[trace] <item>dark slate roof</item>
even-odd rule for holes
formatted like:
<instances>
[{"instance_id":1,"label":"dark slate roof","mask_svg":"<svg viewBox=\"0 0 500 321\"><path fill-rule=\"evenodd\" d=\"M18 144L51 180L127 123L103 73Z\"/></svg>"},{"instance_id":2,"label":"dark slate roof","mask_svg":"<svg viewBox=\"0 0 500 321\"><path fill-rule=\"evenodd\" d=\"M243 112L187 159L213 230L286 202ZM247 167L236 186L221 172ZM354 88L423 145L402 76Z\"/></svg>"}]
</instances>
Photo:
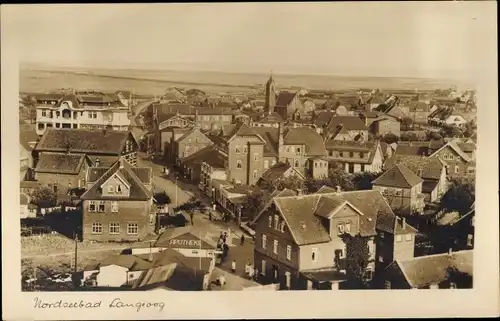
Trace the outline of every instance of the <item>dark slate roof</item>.
<instances>
[{"instance_id":1,"label":"dark slate roof","mask_svg":"<svg viewBox=\"0 0 500 321\"><path fill-rule=\"evenodd\" d=\"M253 130L255 132L262 138L265 140L264 151L264 156L277 156L278 154L278 135L279 131L278 128L270 127L254 127Z\"/></svg>"},{"instance_id":2,"label":"dark slate roof","mask_svg":"<svg viewBox=\"0 0 500 321\"><path fill-rule=\"evenodd\" d=\"M261 123L272 123L283 122L283 119L278 113L274 112L270 113L266 112L260 112L262 113L257 113L251 116L251 117L254 122Z\"/></svg>"},{"instance_id":3,"label":"dark slate roof","mask_svg":"<svg viewBox=\"0 0 500 321\"><path fill-rule=\"evenodd\" d=\"M313 123L318 127L324 127L328 125L333 117L336 115L336 112L332 111L325 111L315 114Z\"/></svg>"},{"instance_id":4,"label":"dark slate roof","mask_svg":"<svg viewBox=\"0 0 500 321\"><path fill-rule=\"evenodd\" d=\"M276 106L287 106L292 102L296 95L296 93L293 93L285 91L279 93L277 98L276 101Z\"/></svg>"},{"instance_id":5,"label":"dark slate roof","mask_svg":"<svg viewBox=\"0 0 500 321\"><path fill-rule=\"evenodd\" d=\"M374 185L378 185L383 186L405 188L410 188L424 181L405 166L400 164L397 164L389 169L371 183Z\"/></svg>"},{"instance_id":6,"label":"dark slate roof","mask_svg":"<svg viewBox=\"0 0 500 321\"><path fill-rule=\"evenodd\" d=\"M421 155L429 156L430 150L428 146L429 145L406 145L398 144L398 145L395 152L396 155L400 155L419 156L423 156Z\"/></svg>"},{"instance_id":7,"label":"dark slate roof","mask_svg":"<svg viewBox=\"0 0 500 321\"><path fill-rule=\"evenodd\" d=\"M141 271L146 270L150 268L152 264L146 259L140 258L139 256L133 255L121 254L116 255L112 255L100 262L96 268L99 267L114 265L120 266L126 268L130 271Z\"/></svg>"},{"instance_id":8,"label":"dark slate roof","mask_svg":"<svg viewBox=\"0 0 500 321\"><path fill-rule=\"evenodd\" d=\"M116 200L150 200L152 196L152 192L146 188L141 180L135 173L138 170L133 170L131 165L123 159L121 159L112 166L98 179L95 182L81 197L82 200L101 200L105 199ZM111 197L104 197L102 194L101 185L115 174L117 174L127 181L130 186L130 195L122 197L113 196ZM92 171L94 169L89 167L88 171Z\"/></svg>"},{"instance_id":9,"label":"dark slate roof","mask_svg":"<svg viewBox=\"0 0 500 321\"><path fill-rule=\"evenodd\" d=\"M329 150L343 151L364 152L368 152L373 151L377 147L377 143L373 141L367 142L346 141L340 140L330 140L326 142L326 148Z\"/></svg>"},{"instance_id":10,"label":"dark slate roof","mask_svg":"<svg viewBox=\"0 0 500 321\"><path fill-rule=\"evenodd\" d=\"M462 251L454 252L450 255L446 253L417 257L409 260L398 260L393 263L400 268L409 284L413 287L417 288L439 283L446 280L448 268L455 268L461 272L473 275L473 250L466 250Z\"/></svg>"},{"instance_id":11,"label":"dark slate roof","mask_svg":"<svg viewBox=\"0 0 500 321\"><path fill-rule=\"evenodd\" d=\"M73 154L61 153L43 152L39 154L39 158L34 172L41 173L74 174L78 174L81 169L86 157L84 154Z\"/></svg>"},{"instance_id":12,"label":"dark slate roof","mask_svg":"<svg viewBox=\"0 0 500 321\"><path fill-rule=\"evenodd\" d=\"M41 151L67 151L69 146L69 152L86 153L96 153L120 155L128 138L133 135L128 131L100 130L72 129L47 129L34 150Z\"/></svg>"},{"instance_id":13,"label":"dark slate roof","mask_svg":"<svg viewBox=\"0 0 500 321\"><path fill-rule=\"evenodd\" d=\"M328 125L328 129L330 130L334 130L339 126L341 126L348 129L349 130L365 130L367 131L368 129L365 124L359 117L353 116L337 116L333 117Z\"/></svg>"},{"instance_id":14,"label":"dark slate roof","mask_svg":"<svg viewBox=\"0 0 500 321\"><path fill-rule=\"evenodd\" d=\"M476 149L476 144L472 143L457 143L458 147L464 152L467 153L471 153L475 151Z\"/></svg>"},{"instance_id":15,"label":"dark slate roof","mask_svg":"<svg viewBox=\"0 0 500 321\"><path fill-rule=\"evenodd\" d=\"M130 168L134 173L140 180L143 184L148 184L148 185L152 184L153 176L151 167L132 167Z\"/></svg>"},{"instance_id":16,"label":"dark slate roof","mask_svg":"<svg viewBox=\"0 0 500 321\"><path fill-rule=\"evenodd\" d=\"M439 158L433 157L414 156L408 155L395 155L385 161L384 167L390 168L397 164L403 165L409 169L423 179L427 179L440 180L442 171L445 165Z\"/></svg>"}]
</instances>

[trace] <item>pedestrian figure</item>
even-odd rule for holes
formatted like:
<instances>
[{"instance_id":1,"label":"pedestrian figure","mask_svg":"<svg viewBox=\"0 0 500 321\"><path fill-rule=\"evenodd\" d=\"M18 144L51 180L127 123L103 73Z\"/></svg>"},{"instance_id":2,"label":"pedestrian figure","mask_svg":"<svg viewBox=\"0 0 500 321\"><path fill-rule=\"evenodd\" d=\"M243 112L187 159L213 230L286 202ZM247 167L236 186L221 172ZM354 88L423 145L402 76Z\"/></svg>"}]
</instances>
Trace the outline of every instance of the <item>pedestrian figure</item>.
<instances>
[{"instance_id":1,"label":"pedestrian figure","mask_svg":"<svg viewBox=\"0 0 500 321\"><path fill-rule=\"evenodd\" d=\"M218 282L222 289L226 283L225 277L221 275L222 276L219 276Z\"/></svg>"},{"instance_id":2,"label":"pedestrian figure","mask_svg":"<svg viewBox=\"0 0 500 321\"><path fill-rule=\"evenodd\" d=\"M254 280L257 281L258 277L259 270L256 268L254 270Z\"/></svg>"},{"instance_id":3,"label":"pedestrian figure","mask_svg":"<svg viewBox=\"0 0 500 321\"><path fill-rule=\"evenodd\" d=\"M225 242L222 246L223 248L223 256L226 257L228 255L229 247Z\"/></svg>"},{"instance_id":4,"label":"pedestrian figure","mask_svg":"<svg viewBox=\"0 0 500 321\"><path fill-rule=\"evenodd\" d=\"M236 263L234 259L232 262L232 268L231 268L233 273L235 273L236 269Z\"/></svg>"},{"instance_id":5,"label":"pedestrian figure","mask_svg":"<svg viewBox=\"0 0 500 321\"><path fill-rule=\"evenodd\" d=\"M241 240L240 244L241 242L241 245L243 245L245 241L245 238L243 233L241 236L240 242Z\"/></svg>"},{"instance_id":6,"label":"pedestrian figure","mask_svg":"<svg viewBox=\"0 0 500 321\"><path fill-rule=\"evenodd\" d=\"M245 274L248 275L249 275L250 271L249 272L250 267L247 261L247 264L245 266Z\"/></svg>"},{"instance_id":7,"label":"pedestrian figure","mask_svg":"<svg viewBox=\"0 0 500 321\"><path fill-rule=\"evenodd\" d=\"M250 279L251 280L252 280L254 276L255 270L252 266L249 266L249 271L248 275Z\"/></svg>"},{"instance_id":8,"label":"pedestrian figure","mask_svg":"<svg viewBox=\"0 0 500 321\"><path fill-rule=\"evenodd\" d=\"M211 222L212 218L212 213L210 210L209 215L209 219Z\"/></svg>"}]
</instances>

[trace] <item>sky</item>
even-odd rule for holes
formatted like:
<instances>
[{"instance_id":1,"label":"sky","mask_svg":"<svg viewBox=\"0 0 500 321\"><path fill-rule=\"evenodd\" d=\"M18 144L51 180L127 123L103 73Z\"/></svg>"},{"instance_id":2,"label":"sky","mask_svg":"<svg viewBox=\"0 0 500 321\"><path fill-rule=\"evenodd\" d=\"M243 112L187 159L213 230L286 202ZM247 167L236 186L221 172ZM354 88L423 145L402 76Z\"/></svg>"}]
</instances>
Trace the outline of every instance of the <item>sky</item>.
<instances>
[{"instance_id":1,"label":"sky","mask_svg":"<svg viewBox=\"0 0 500 321\"><path fill-rule=\"evenodd\" d=\"M470 77L477 59L482 33L496 29L495 6L485 6L485 2L426 2L416 3L410 2L364 3L342 2L338 3L302 3L161 4L53 5L12 6L2 12L2 27L8 31L10 43L15 43L21 61L65 66L121 68L158 68L188 70L210 70L244 72L305 73L314 74L336 74L350 76L388 76L438 78L459 78Z\"/></svg>"}]
</instances>

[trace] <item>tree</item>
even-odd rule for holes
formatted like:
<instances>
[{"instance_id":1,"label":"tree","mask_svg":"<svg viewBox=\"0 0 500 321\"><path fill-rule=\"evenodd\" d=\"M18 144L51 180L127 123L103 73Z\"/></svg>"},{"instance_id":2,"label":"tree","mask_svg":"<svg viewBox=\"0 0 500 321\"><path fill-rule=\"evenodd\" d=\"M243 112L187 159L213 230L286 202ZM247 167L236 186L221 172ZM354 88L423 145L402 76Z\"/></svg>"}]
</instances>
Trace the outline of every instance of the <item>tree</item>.
<instances>
[{"instance_id":1,"label":"tree","mask_svg":"<svg viewBox=\"0 0 500 321\"><path fill-rule=\"evenodd\" d=\"M192 196L188 201L181 205L173 209L177 212L180 211L184 211L189 213L193 213L197 210L200 210L204 208L204 206L202 202L196 199L196 197Z\"/></svg>"},{"instance_id":2,"label":"tree","mask_svg":"<svg viewBox=\"0 0 500 321\"><path fill-rule=\"evenodd\" d=\"M352 181L354 185L354 189L357 190L368 190L372 189L372 184L371 182L373 181L381 175L381 173L369 172L361 172L354 174L352 177Z\"/></svg>"},{"instance_id":3,"label":"tree","mask_svg":"<svg viewBox=\"0 0 500 321\"><path fill-rule=\"evenodd\" d=\"M441 131L441 134L443 137L456 138L462 137L463 135L462 131L455 125L447 125L446 127L445 125Z\"/></svg>"},{"instance_id":4,"label":"tree","mask_svg":"<svg viewBox=\"0 0 500 321\"><path fill-rule=\"evenodd\" d=\"M473 287L473 276L468 273L460 271L455 267L449 267L446 271L446 278L445 285L447 285L447 287L453 283L457 289L469 289Z\"/></svg>"},{"instance_id":5,"label":"tree","mask_svg":"<svg viewBox=\"0 0 500 321\"><path fill-rule=\"evenodd\" d=\"M467 138L472 136L474 134L475 130L474 126L471 120L465 124L464 125L463 136Z\"/></svg>"},{"instance_id":6,"label":"tree","mask_svg":"<svg viewBox=\"0 0 500 321\"><path fill-rule=\"evenodd\" d=\"M408 129L412 127L413 123L413 119L410 117L403 117L402 120L403 128Z\"/></svg>"},{"instance_id":7,"label":"tree","mask_svg":"<svg viewBox=\"0 0 500 321\"><path fill-rule=\"evenodd\" d=\"M433 131L429 131L427 134L429 140L441 140L444 138L438 133Z\"/></svg>"},{"instance_id":8,"label":"tree","mask_svg":"<svg viewBox=\"0 0 500 321\"><path fill-rule=\"evenodd\" d=\"M444 194L441 200L440 208L449 211L458 211L462 215L467 213L470 209L472 205L475 201L475 187L473 183L466 181L454 181L451 185L450 189Z\"/></svg>"},{"instance_id":9,"label":"tree","mask_svg":"<svg viewBox=\"0 0 500 321\"><path fill-rule=\"evenodd\" d=\"M329 181L328 185L332 187L334 187L339 186L342 190L347 191L354 190L354 186L351 175L347 174L344 169L339 167L334 167L330 169L329 170L329 174L328 179Z\"/></svg>"},{"instance_id":10,"label":"tree","mask_svg":"<svg viewBox=\"0 0 500 321\"><path fill-rule=\"evenodd\" d=\"M252 191L252 193L247 196L247 202L243 210L245 216L248 220L252 221L258 213L264 204L268 201L268 197L266 193L259 189L259 190Z\"/></svg>"},{"instance_id":11,"label":"tree","mask_svg":"<svg viewBox=\"0 0 500 321\"><path fill-rule=\"evenodd\" d=\"M31 202L41 208L48 208L53 207L56 205L57 201L57 196L55 192L51 189L45 186L41 187L39 187L34 190L31 195Z\"/></svg>"},{"instance_id":12,"label":"tree","mask_svg":"<svg viewBox=\"0 0 500 321\"><path fill-rule=\"evenodd\" d=\"M400 137L401 141L418 141L419 139L416 133L412 132L402 132Z\"/></svg>"},{"instance_id":13,"label":"tree","mask_svg":"<svg viewBox=\"0 0 500 321\"><path fill-rule=\"evenodd\" d=\"M346 246L346 253L345 264L344 264L346 272L348 287L352 289L368 288L368 283L365 278L366 269L368 265L370 256L367 239L359 234L353 236L347 233L342 235L342 239Z\"/></svg>"},{"instance_id":14,"label":"tree","mask_svg":"<svg viewBox=\"0 0 500 321\"><path fill-rule=\"evenodd\" d=\"M391 133L386 133L382 138L381 140L386 143L389 144L396 143L398 141L398 137L395 134Z\"/></svg>"},{"instance_id":15,"label":"tree","mask_svg":"<svg viewBox=\"0 0 500 321\"><path fill-rule=\"evenodd\" d=\"M275 187L279 190L290 189L294 190L298 189L302 189L301 190L305 188L305 184L303 180L297 176L290 176L288 177L283 177L279 179L275 182Z\"/></svg>"}]
</instances>

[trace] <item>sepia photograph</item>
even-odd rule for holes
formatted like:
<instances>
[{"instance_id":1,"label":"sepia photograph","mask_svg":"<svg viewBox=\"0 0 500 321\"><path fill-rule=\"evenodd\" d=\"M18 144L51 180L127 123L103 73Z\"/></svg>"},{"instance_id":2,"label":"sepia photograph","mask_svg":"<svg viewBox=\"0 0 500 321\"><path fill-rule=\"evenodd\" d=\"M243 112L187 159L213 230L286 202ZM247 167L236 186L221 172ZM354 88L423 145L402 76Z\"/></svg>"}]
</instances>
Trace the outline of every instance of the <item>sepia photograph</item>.
<instances>
[{"instance_id":1,"label":"sepia photograph","mask_svg":"<svg viewBox=\"0 0 500 321\"><path fill-rule=\"evenodd\" d=\"M475 290L481 266L474 264L476 251L476 160L488 154L488 146L479 148L478 135L490 135L479 120L480 111L497 112L497 108L481 99L479 72L471 49L477 42L477 16L462 3L415 3L334 2L328 3L197 4L103 5L42 5L12 6L8 29L23 25L15 33L18 63L14 95L18 96L18 106L7 106L19 131L2 132L2 143L11 136L11 148L19 148L19 205L12 205L11 217L20 209L19 226L8 231L20 248L20 271L11 274L23 293L35 293L34 309L62 307L65 295L44 300L43 293L78 293L97 300L100 292L115 293L109 307L128 307L120 292L155 291L153 296L172 295L172 291L206 292L257 291L332 291L341 297L343 293L420 289L447 291L455 289ZM480 220L498 216L497 200L494 207L480 206ZM140 303L146 308L164 309L164 303ZM17 163L17 153L10 149L9 160ZM491 167L498 167L497 154L485 156L494 159Z\"/></svg>"}]
</instances>

